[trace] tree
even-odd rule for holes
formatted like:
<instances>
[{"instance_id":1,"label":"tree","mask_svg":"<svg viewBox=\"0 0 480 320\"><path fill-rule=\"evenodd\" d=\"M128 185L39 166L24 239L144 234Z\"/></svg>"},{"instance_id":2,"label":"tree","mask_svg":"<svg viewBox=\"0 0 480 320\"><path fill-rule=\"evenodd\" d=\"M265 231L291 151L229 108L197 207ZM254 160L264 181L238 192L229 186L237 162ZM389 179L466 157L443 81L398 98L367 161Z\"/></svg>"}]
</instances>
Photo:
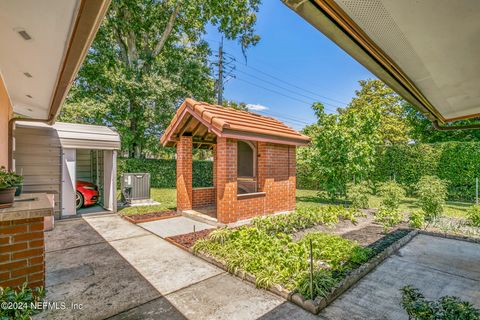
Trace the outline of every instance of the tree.
<instances>
[{"instance_id":1,"label":"tree","mask_svg":"<svg viewBox=\"0 0 480 320\"><path fill-rule=\"evenodd\" d=\"M374 112L379 122L378 132L384 144L390 144L405 143L409 141L410 125L406 118L406 113L404 107L405 100L380 80L369 80L360 80L359 83L361 87L356 93L356 97L353 98L348 107L348 111L363 114L369 117L368 113Z\"/></svg>"},{"instance_id":2,"label":"tree","mask_svg":"<svg viewBox=\"0 0 480 320\"><path fill-rule=\"evenodd\" d=\"M360 181L368 177L374 168L374 160L376 152L376 147L381 141L378 131L378 112L376 115L374 109L369 109L370 112L362 113L355 112L347 108L338 114L325 114L322 103L316 103L312 106L318 119L317 123L304 129L304 133L312 137L312 144L307 148L300 148L298 155L298 165L302 170L307 171L310 178L317 182L319 188L326 191L333 198L346 193L346 184L356 179Z\"/></svg>"},{"instance_id":3,"label":"tree","mask_svg":"<svg viewBox=\"0 0 480 320\"><path fill-rule=\"evenodd\" d=\"M248 111L247 104L243 102L238 102L231 100L224 100L222 105L225 107L229 107L234 109Z\"/></svg>"},{"instance_id":4,"label":"tree","mask_svg":"<svg viewBox=\"0 0 480 320\"><path fill-rule=\"evenodd\" d=\"M61 117L64 121L77 120L83 117L85 122L102 123L116 127L122 138L122 148L132 156L139 157L146 152L151 153L158 153L159 146L158 139L168 124L175 110L186 96L209 102L213 102L214 84L208 59L210 51L207 43L202 40L207 25L214 25L228 39L237 39L244 50L258 42L259 38L254 31L260 0L226 0L222 1L200 0L114 0L82 67Z\"/></svg>"},{"instance_id":5,"label":"tree","mask_svg":"<svg viewBox=\"0 0 480 320\"><path fill-rule=\"evenodd\" d=\"M480 130L465 130L443 131L439 131L434 129L430 121L421 113L408 103L404 101L403 105L408 123L411 129L411 133L410 134L412 139L418 142L427 143L443 142L454 141L480 141ZM475 124L480 122L480 118L472 118L474 119L461 120L449 125L457 126Z\"/></svg>"},{"instance_id":6,"label":"tree","mask_svg":"<svg viewBox=\"0 0 480 320\"><path fill-rule=\"evenodd\" d=\"M367 180L375 169L375 159L380 145L406 143L409 139L407 122L403 116L402 99L379 80L359 81L361 88L348 106L338 110L338 114L325 114L322 103L315 103L311 106L317 118L317 123L304 129L304 133L312 137L312 145L307 148L300 148L298 152L298 166L303 177L308 177L311 186L316 183L317 187L328 192L332 198L346 193L346 186L349 182Z\"/></svg>"}]
</instances>

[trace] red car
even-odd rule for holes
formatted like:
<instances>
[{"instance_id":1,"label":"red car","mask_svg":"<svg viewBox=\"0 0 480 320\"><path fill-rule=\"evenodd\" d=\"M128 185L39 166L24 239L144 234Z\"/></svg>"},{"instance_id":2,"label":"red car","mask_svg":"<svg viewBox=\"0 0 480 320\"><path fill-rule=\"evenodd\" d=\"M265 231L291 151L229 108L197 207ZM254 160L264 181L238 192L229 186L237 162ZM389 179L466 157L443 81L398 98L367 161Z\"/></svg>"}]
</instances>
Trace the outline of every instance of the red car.
<instances>
[{"instance_id":1,"label":"red car","mask_svg":"<svg viewBox=\"0 0 480 320\"><path fill-rule=\"evenodd\" d=\"M80 209L81 207L86 206L92 205L97 203L99 196L98 187L94 184L89 182L83 181L76 181L76 209Z\"/></svg>"}]
</instances>

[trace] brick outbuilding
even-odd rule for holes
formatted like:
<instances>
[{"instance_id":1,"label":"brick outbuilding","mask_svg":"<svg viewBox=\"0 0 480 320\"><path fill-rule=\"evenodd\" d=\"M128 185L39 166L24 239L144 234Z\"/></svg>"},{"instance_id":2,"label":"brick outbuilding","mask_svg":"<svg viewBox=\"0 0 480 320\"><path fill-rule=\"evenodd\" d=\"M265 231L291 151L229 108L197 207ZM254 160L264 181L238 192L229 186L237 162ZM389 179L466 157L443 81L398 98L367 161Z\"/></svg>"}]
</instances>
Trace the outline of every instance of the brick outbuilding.
<instances>
[{"instance_id":1,"label":"brick outbuilding","mask_svg":"<svg viewBox=\"0 0 480 320\"><path fill-rule=\"evenodd\" d=\"M163 146L176 146L177 152L177 210L184 213L193 210L207 214L222 224L232 223L257 216L295 209L296 181L296 147L308 144L310 139L275 119L249 112L195 101L187 98L177 112L161 139ZM214 165L213 174L213 186L208 188L192 188L192 150L194 148L209 148L213 150Z\"/></svg>"}]
</instances>

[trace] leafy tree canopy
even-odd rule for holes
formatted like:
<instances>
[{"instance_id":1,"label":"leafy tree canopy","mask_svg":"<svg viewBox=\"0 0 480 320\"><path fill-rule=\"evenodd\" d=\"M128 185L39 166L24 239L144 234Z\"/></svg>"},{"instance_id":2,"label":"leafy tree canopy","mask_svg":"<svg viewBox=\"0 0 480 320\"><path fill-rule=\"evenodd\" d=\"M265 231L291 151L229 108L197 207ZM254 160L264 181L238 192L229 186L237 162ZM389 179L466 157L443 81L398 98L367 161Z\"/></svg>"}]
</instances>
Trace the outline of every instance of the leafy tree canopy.
<instances>
[{"instance_id":1,"label":"leafy tree canopy","mask_svg":"<svg viewBox=\"0 0 480 320\"><path fill-rule=\"evenodd\" d=\"M158 140L169 122L175 110L186 96L211 103L214 97L214 84L208 59L211 52L208 45L202 38L208 25L213 25L228 39L237 39L244 50L258 42L260 37L255 34L256 15L261 0L123 0L114 0L89 52L60 117L62 121L104 124L116 127L122 138L122 147L131 156L140 157L146 153L157 154L160 148Z\"/></svg>"}]
</instances>

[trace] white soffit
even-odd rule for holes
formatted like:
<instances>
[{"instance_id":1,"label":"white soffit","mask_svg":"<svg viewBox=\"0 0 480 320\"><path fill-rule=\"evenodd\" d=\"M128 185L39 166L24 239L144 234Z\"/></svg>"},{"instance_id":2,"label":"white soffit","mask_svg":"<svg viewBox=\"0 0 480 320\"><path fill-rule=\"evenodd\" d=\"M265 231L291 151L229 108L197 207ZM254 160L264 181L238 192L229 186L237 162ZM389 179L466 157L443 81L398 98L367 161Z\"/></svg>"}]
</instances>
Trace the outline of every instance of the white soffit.
<instances>
[{"instance_id":1,"label":"white soffit","mask_svg":"<svg viewBox=\"0 0 480 320\"><path fill-rule=\"evenodd\" d=\"M75 21L80 0L7 0L0 2L0 70L13 106L14 112L34 118L47 118L61 68ZM26 40L18 33L24 30L32 39ZM24 73L29 73L30 77Z\"/></svg>"},{"instance_id":2,"label":"white soffit","mask_svg":"<svg viewBox=\"0 0 480 320\"><path fill-rule=\"evenodd\" d=\"M404 72L445 119L452 119L480 114L480 0L335 0L338 4L355 22Z\"/></svg>"}]
</instances>

